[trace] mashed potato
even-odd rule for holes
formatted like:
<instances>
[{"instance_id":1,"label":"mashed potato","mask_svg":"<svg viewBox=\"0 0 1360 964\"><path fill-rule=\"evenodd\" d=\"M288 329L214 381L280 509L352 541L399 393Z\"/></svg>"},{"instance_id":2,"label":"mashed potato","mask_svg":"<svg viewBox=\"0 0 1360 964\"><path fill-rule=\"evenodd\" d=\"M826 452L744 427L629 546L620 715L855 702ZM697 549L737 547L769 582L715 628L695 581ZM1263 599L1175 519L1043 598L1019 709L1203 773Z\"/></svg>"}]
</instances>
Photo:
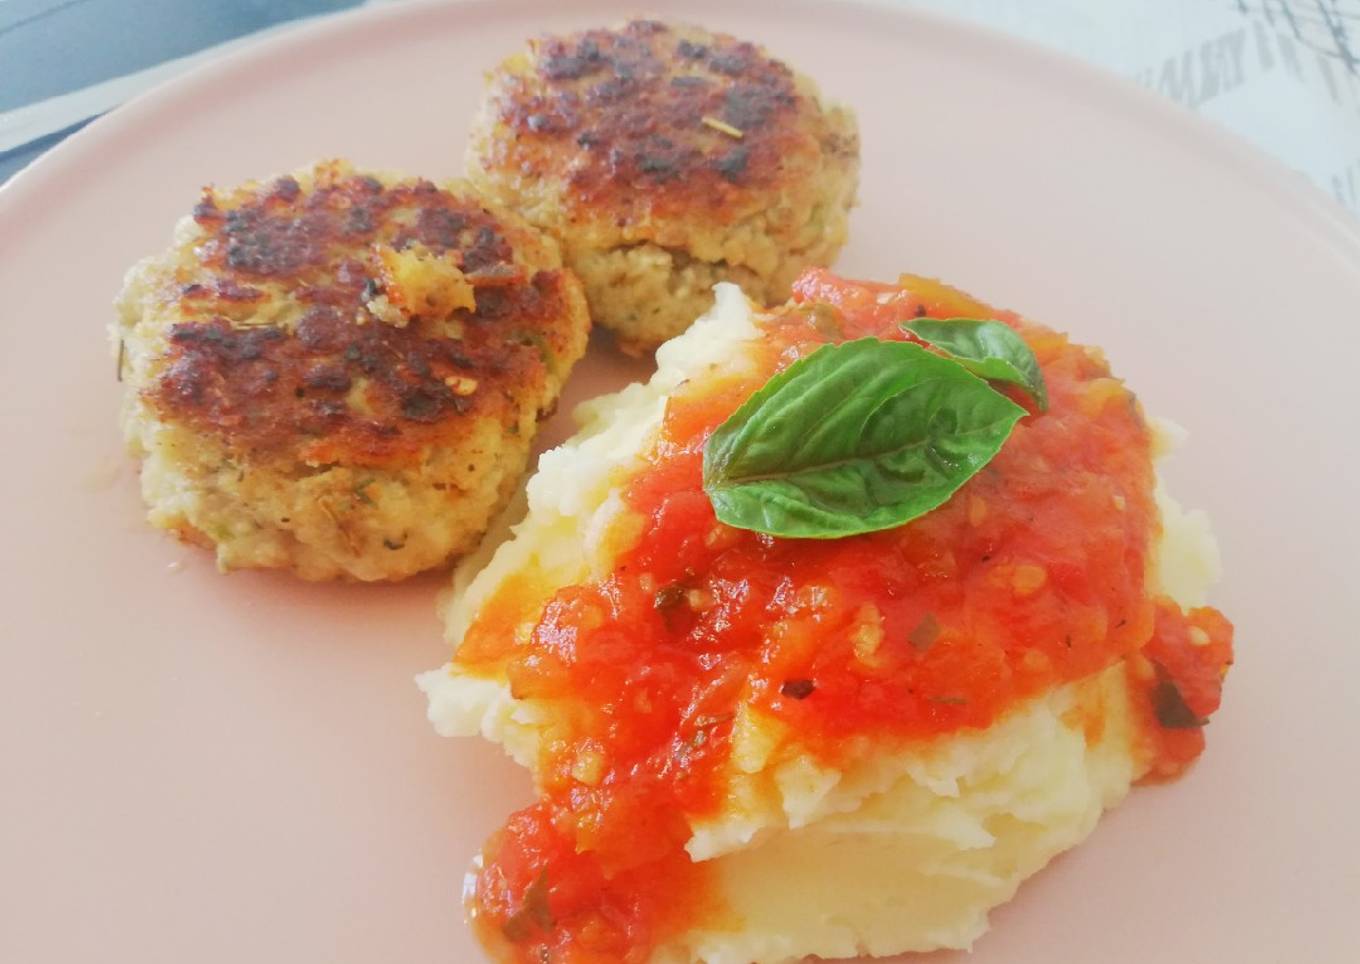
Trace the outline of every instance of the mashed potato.
<instances>
[{"instance_id":1,"label":"mashed potato","mask_svg":"<svg viewBox=\"0 0 1360 964\"><path fill-rule=\"evenodd\" d=\"M653 961L721 964L791 961L813 953L827 958L970 946L986 928L988 910L1010 898L1021 881L1091 832L1103 810L1119 802L1148 765L1131 704L1130 667L1119 663L1020 705L985 731L963 731L919 745L885 751L865 741L848 748L843 765L831 769L800 749L779 721L743 704L738 710L722 811L714 818L692 823L686 850L694 861L711 862L723 911L657 948ZM456 646L481 607L506 579L518 574L545 586L566 585L602 575L631 536L619 492L619 481L634 471L659 427L667 396L687 379L749 363L742 344L756 336L751 306L734 286L722 285L712 312L659 351L655 378L581 407L581 433L543 457L528 486L528 514L503 543L494 538L460 570L445 613L449 640ZM443 736L481 735L500 744L520 763L532 767L551 711L532 700L514 700L505 681L473 677L453 665L420 676L432 723ZM1218 566L1214 543L1202 515L1185 512L1159 491L1164 532L1152 579L1183 604L1199 603Z\"/></svg>"}]
</instances>

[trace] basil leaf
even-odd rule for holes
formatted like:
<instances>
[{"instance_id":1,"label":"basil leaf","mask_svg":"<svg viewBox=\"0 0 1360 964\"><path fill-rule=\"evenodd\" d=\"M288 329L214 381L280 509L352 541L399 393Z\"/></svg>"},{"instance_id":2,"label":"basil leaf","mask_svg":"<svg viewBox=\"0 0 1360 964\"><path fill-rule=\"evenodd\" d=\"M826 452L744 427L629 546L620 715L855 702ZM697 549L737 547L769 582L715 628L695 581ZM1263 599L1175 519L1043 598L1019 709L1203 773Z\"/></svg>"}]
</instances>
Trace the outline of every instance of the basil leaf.
<instances>
[{"instance_id":1,"label":"basil leaf","mask_svg":"<svg viewBox=\"0 0 1360 964\"><path fill-rule=\"evenodd\" d=\"M915 344L867 338L823 347L774 376L716 430L704 446L704 487L721 522L782 537L832 539L899 526L941 505L994 456L1026 411L956 363Z\"/></svg>"},{"instance_id":2,"label":"basil leaf","mask_svg":"<svg viewBox=\"0 0 1360 964\"><path fill-rule=\"evenodd\" d=\"M918 319L901 327L944 352L973 373L989 380L1018 385L1033 398L1040 411L1046 411L1048 406L1046 387L1039 365L1030 348L1014 330L999 321L963 319Z\"/></svg>"}]
</instances>

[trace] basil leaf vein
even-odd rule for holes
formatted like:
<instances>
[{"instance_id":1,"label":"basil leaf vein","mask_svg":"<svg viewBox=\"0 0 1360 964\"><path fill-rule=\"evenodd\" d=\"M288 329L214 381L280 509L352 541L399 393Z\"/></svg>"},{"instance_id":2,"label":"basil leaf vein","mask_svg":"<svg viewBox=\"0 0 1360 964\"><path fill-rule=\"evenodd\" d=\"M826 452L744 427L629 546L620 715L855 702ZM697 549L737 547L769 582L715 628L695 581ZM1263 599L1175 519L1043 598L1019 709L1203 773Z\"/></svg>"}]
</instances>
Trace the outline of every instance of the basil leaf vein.
<instances>
[{"instance_id":1,"label":"basil leaf vein","mask_svg":"<svg viewBox=\"0 0 1360 964\"><path fill-rule=\"evenodd\" d=\"M1046 386L1038 363L1032 351L1017 332L998 320L946 319L919 319L902 325L903 329L942 351L978 376L990 380L1019 386L1034 400L1040 411L1046 411L1048 406Z\"/></svg>"},{"instance_id":2,"label":"basil leaf vein","mask_svg":"<svg viewBox=\"0 0 1360 964\"><path fill-rule=\"evenodd\" d=\"M995 456L1025 410L953 361L915 344L866 338L820 348L773 377L714 432L704 447L704 487L721 522L782 537L830 539L897 527L936 508Z\"/></svg>"}]
</instances>

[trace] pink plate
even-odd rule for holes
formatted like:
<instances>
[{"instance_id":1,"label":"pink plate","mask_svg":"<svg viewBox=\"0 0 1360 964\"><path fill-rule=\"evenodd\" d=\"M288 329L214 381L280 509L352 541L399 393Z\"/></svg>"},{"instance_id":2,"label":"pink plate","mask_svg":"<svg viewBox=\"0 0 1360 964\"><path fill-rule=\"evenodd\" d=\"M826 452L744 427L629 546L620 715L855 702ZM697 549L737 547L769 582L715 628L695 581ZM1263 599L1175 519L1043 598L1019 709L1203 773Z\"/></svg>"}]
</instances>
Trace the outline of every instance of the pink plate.
<instances>
[{"instance_id":1,"label":"pink plate","mask_svg":"<svg viewBox=\"0 0 1360 964\"><path fill-rule=\"evenodd\" d=\"M103 333L125 267L162 246L201 185L288 170L325 155L440 177L456 174L481 72L537 31L612 22L635 4L511 1L364 10L257 44L136 101L73 137L0 191L0 277L6 334L0 355L5 669L0 705L0 960L18 962L345 962L479 960L457 905L461 874L482 839L530 792L527 778L492 746L435 737L411 677L445 658L432 605L443 576L395 587L311 586L268 574L217 575L206 554L148 530L114 423L119 390ZM1202 763L1180 784L1136 791L1083 846L1037 877L994 920L969 963L1357 961L1360 884L1356 572L1359 541L1356 358L1360 327L1360 232L1323 196L1229 137L1113 78L994 34L899 9L814 1L648 0L650 9L763 41L860 112L865 182L841 268L856 276L933 273L1104 346L1152 411L1176 416L1194 435L1168 472L1181 499L1213 511L1228 572L1215 600L1239 625L1239 659ZM631 370L599 347L571 390L576 399L617 385Z\"/></svg>"}]
</instances>

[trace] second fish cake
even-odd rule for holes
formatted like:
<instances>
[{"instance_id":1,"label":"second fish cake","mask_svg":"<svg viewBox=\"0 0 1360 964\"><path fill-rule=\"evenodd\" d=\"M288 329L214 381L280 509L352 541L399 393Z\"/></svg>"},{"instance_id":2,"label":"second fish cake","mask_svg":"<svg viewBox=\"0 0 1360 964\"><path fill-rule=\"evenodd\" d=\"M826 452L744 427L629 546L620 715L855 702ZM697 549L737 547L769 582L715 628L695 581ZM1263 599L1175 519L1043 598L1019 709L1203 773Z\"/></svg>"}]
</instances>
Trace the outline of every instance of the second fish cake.
<instances>
[{"instance_id":1,"label":"second fish cake","mask_svg":"<svg viewBox=\"0 0 1360 964\"><path fill-rule=\"evenodd\" d=\"M537 39L490 74L487 95L468 150L468 175L480 188L562 240L566 262L583 279L594 322L613 330L626 350L646 352L679 333L712 304L715 282L738 282L750 297L768 304L785 300L792 280L807 266L829 264L844 243L858 181L859 143L856 121L848 109L823 104L813 82L751 43L692 27L637 20L619 27Z\"/></svg>"}]
</instances>

